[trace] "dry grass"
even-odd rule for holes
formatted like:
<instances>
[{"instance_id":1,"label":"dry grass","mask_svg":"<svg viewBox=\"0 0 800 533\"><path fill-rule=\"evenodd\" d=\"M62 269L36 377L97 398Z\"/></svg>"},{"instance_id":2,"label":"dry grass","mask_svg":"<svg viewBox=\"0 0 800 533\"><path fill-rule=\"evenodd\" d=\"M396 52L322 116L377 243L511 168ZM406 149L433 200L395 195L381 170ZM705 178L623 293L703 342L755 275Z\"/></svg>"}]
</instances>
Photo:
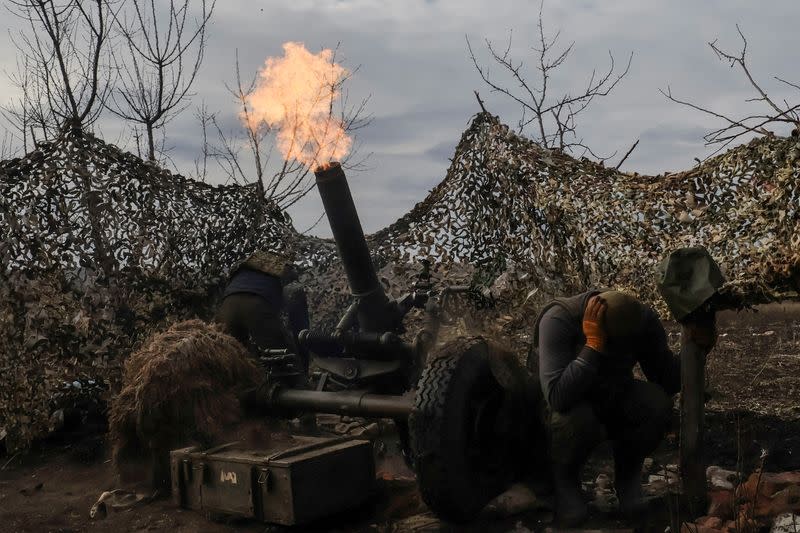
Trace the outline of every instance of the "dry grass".
<instances>
[{"instance_id":1,"label":"dry grass","mask_svg":"<svg viewBox=\"0 0 800 533\"><path fill-rule=\"evenodd\" d=\"M227 430L242 419L240 399L246 392L262 384L263 376L240 343L214 326L196 319L175 324L165 332L156 334L126 360L121 391L110 403L110 441L113 447L113 461L124 481L142 480L143 475L149 474L151 483L158 488L168 482L168 455L170 450L193 443L212 445L223 439Z\"/></svg>"},{"instance_id":2,"label":"dry grass","mask_svg":"<svg viewBox=\"0 0 800 533\"><path fill-rule=\"evenodd\" d=\"M760 306L757 312L750 311L721 313L718 322L720 336L717 345L708 358L708 377L713 399L708 408L727 411L743 410L789 418L800 417L800 313L800 305L792 303Z\"/></svg>"}]
</instances>

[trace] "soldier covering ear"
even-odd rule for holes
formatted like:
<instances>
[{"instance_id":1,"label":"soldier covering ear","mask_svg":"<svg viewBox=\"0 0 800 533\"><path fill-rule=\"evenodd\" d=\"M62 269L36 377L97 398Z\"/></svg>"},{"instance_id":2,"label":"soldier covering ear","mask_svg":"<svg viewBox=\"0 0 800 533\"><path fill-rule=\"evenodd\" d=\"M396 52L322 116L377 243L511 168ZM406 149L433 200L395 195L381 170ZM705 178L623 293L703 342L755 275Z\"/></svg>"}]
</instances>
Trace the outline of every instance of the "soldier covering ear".
<instances>
[{"instance_id":1,"label":"soldier covering ear","mask_svg":"<svg viewBox=\"0 0 800 533\"><path fill-rule=\"evenodd\" d=\"M580 491L580 472L594 447L606 440L611 440L615 464L615 486L622 511L636 512L643 503L640 476L643 459L653 451L664 436L670 420L672 404L670 396L680 390L680 361L668 348L666 334L657 315L631 295L615 291L590 291L571 297L556 299L543 309L536 323L534 337L538 349L540 381L550 411L551 459L557 515L563 526L574 527L587 518L588 510ZM631 371L638 362L649 381L635 380Z\"/></svg>"}]
</instances>

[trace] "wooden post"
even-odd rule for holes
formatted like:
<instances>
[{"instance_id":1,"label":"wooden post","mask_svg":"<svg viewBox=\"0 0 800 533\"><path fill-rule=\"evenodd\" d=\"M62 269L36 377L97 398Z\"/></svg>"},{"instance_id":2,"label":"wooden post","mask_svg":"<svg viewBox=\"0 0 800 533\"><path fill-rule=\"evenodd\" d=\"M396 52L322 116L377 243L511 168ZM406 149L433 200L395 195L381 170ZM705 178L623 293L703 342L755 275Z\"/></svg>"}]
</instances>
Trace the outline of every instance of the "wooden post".
<instances>
[{"instance_id":1,"label":"wooden post","mask_svg":"<svg viewBox=\"0 0 800 533\"><path fill-rule=\"evenodd\" d=\"M715 313L713 309L707 308L695 311L682 322L681 348L680 355L681 359L680 446L680 469L683 491L691 518L693 519L706 514L707 500L706 466L704 451L704 424L706 349L695 343L692 335L699 334L711 339L714 334Z\"/></svg>"},{"instance_id":2,"label":"wooden post","mask_svg":"<svg viewBox=\"0 0 800 533\"><path fill-rule=\"evenodd\" d=\"M682 326L681 346L680 465L682 492L690 520L706 514L707 495L706 468L703 441L704 435L705 375L706 357L715 340L715 301L724 280L719 267L704 247L681 248L671 253L659 266L659 289L673 316Z\"/></svg>"}]
</instances>

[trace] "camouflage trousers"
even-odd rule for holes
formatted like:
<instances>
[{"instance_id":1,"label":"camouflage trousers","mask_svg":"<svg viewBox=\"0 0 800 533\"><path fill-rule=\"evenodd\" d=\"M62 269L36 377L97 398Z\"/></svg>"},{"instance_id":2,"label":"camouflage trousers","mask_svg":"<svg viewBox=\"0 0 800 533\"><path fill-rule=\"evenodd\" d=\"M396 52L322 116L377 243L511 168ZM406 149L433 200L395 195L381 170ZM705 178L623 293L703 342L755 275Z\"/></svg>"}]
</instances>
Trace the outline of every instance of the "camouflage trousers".
<instances>
[{"instance_id":1,"label":"camouflage trousers","mask_svg":"<svg viewBox=\"0 0 800 533\"><path fill-rule=\"evenodd\" d=\"M261 350L284 348L289 346L286 332L279 315L265 299L258 295L247 293L235 293L225 297L217 312L216 321L224 325L228 333L238 340L256 356Z\"/></svg>"},{"instance_id":2,"label":"camouflage trousers","mask_svg":"<svg viewBox=\"0 0 800 533\"><path fill-rule=\"evenodd\" d=\"M551 412L549 422L550 444L550 458L554 466L571 470L582 467L593 450L604 441L611 440L617 472L640 468L643 459L653 452L662 440L670 424L672 401L660 386L645 381L633 380L607 391L599 401L582 403L565 413Z\"/></svg>"}]
</instances>

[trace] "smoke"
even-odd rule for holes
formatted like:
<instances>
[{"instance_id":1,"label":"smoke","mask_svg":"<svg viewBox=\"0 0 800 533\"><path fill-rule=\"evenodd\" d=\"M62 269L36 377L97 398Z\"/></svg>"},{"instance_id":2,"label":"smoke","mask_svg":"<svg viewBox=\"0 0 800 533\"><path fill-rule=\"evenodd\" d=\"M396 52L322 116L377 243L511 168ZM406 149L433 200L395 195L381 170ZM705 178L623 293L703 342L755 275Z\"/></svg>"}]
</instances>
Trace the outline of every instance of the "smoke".
<instances>
[{"instance_id":1,"label":"smoke","mask_svg":"<svg viewBox=\"0 0 800 533\"><path fill-rule=\"evenodd\" d=\"M309 52L302 43L288 42L283 44L284 56L268 58L259 73L257 87L246 100L251 109L249 126L254 128L264 122L272 128L277 128L277 146L285 160L296 160L312 168L345 158L352 145L352 139L346 134L344 125L334 112L335 104L341 95L341 86L349 74L348 70L337 64L332 50L325 49L316 54ZM242 114L240 118L245 122L249 119Z\"/></svg>"}]
</instances>

